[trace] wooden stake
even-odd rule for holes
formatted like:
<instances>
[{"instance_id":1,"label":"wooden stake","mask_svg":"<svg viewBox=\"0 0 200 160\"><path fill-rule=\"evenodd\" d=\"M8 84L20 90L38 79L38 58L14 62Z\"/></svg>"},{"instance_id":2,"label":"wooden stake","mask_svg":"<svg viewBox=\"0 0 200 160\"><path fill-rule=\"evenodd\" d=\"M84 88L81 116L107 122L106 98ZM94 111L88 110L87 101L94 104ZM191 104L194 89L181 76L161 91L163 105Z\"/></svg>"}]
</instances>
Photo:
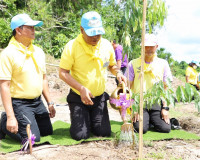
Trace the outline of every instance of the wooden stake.
<instances>
[{"instance_id":1,"label":"wooden stake","mask_svg":"<svg viewBox=\"0 0 200 160\"><path fill-rule=\"evenodd\" d=\"M143 150L143 87L144 71L144 63L145 49L144 42L145 38L145 34L146 26L145 28L146 18L146 14L147 0L143 0L143 15L142 32L142 37L141 54L141 65L140 82L140 104L139 121L139 159L143 159L143 154L142 156Z\"/></svg>"},{"instance_id":2,"label":"wooden stake","mask_svg":"<svg viewBox=\"0 0 200 160\"><path fill-rule=\"evenodd\" d=\"M31 137L30 132L30 124L28 124L26 128L26 131L28 136L29 144L29 149L31 155L32 153L32 143L31 139L30 135Z\"/></svg>"}]
</instances>

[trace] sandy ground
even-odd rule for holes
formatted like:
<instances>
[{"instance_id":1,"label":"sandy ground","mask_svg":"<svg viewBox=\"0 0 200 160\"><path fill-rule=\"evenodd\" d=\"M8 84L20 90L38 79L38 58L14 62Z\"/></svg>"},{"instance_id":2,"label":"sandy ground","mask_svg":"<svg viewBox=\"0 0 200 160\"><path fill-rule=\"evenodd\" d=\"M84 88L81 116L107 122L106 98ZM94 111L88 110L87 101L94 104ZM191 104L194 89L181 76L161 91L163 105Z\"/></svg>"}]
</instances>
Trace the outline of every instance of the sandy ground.
<instances>
[{"instance_id":1,"label":"sandy ground","mask_svg":"<svg viewBox=\"0 0 200 160\"><path fill-rule=\"evenodd\" d=\"M133 149L129 146L123 145L118 146L116 141L99 141L95 142L90 142L84 143L77 145L71 146L67 146L51 145L47 144L39 146L33 148L33 155L25 154L20 153L22 152L15 152L6 154L0 153L0 160L47 160L45 159L52 160L90 160L120 160L137 159L138 155L138 144ZM196 160L200 159L200 141L194 141L172 140L165 140L161 141L145 142L143 149L143 157L146 159L160 159L173 160L177 159L192 160ZM50 91L52 99L56 102L56 117L52 119L52 123L57 120L61 120L70 123L69 114L69 110L65 99L69 91L69 87L60 80L59 81L57 70L53 73L49 72L48 75ZM179 114L179 120L182 128L190 132L198 134L200 137L200 116L195 108L193 103L189 104L178 104L173 110ZM116 87L114 78L109 77L106 86L106 91L110 94ZM115 110L109 107L109 115L111 120L121 121L120 114ZM179 85L183 85L183 82L176 79L174 79L173 85L175 89ZM0 100L0 114L3 110Z\"/></svg>"}]
</instances>

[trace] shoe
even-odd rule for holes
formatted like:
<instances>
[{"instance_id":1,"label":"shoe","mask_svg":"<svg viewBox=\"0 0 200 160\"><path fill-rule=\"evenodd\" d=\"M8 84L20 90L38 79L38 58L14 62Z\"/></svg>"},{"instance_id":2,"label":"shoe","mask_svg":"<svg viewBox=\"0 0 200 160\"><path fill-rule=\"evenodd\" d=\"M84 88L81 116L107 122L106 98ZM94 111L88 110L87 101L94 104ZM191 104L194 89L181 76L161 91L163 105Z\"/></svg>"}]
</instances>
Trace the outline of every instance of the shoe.
<instances>
[{"instance_id":1,"label":"shoe","mask_svg":"<svg viewBox=\"0 0 200 160\"><path fill-rule=\"evenodd\" d=\"M3 132L1 126L1 121L2 117L7 113L3 112L2 113L0 119L0 140L5 139L6 134L4 133Z\"/></svg>"},{"instance_id":2,"label":"shoe","mask_svg":"<svg viewBox=\"0 0 200 160\"><path fill-rule=\"evenodd\" d=\"M181 127L178 120L174 118L172 118L170 119L171 127L172 130L178 130L183 128Z\"/></svg>"}]
</instances>

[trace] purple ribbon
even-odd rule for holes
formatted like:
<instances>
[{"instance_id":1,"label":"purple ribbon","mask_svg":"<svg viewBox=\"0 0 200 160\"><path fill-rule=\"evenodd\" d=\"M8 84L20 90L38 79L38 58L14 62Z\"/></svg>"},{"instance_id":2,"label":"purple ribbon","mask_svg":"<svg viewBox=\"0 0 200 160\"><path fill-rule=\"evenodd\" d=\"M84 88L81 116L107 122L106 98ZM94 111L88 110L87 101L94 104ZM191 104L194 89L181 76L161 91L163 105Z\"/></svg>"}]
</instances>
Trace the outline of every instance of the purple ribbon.
<instances>
[{"instance_id":1,"label":"purple ribbon","mask_svg":"<svg viewBox=\"0 0 200 160\"><path fill-rule=\"evenodd\" d=\"M132 99L127 100L126 97L126 93L120 93L119 98L120 99L110 98L110 103L115 104L117 108L118 107L121 107L121 116L124 118L126 115L126 109L131 106L134 100Z\"/></svg>"},{"instance_id":2,"label":"purple ribbon","mask_svg":"<svg viewBox=\"0 0 200 160\"><path fill-rule=\"evenodd\" d=\"M29 143L29 140L30 139L26 138L22 140L22 145L23 145L21 149L21 151L26 151L28 147ZM33 146L35 143L36 136L35 135L31 133L31 130L30 133L31 145Z\"/></svg>"}]
</instances>

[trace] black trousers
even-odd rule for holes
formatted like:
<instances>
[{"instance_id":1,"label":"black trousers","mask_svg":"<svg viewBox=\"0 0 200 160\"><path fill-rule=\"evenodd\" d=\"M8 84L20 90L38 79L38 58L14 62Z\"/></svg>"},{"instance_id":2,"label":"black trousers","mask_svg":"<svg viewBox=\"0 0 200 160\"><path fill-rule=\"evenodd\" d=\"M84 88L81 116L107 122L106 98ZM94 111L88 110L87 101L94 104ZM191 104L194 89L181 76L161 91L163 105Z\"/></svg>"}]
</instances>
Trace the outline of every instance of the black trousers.
<instances>
[{"instance_id":1,"label":"black trousers","mask_svg":"<svg viewBox=\"0 0 200 160\"><path fill-rule=\"evenodd\" d=\"M2 130L3 132L12 138L18 141L22 141L23 139L27 138L26 128L27 124L30 124L32 135L33 133L36 137L35 141L37 142L40 141L40 136L44 136L51 135L53 132L52 125L50 119L49 114L41 99L41 95L40 97L33 99L20 99L12 98L12 102L14 113L18 123L18 133L16 134L10 132L6 129L6 125L7 119L6 114L3 114L1 118L2 118L1 122Z\"/></svg>"},{"instance_id":2,"label":"black trousers","mask_svg":"<svg viewBox=\"0 0 200 160\"><path fill-rule=\"evenodd\" d=\"M107 100L109 99L109 95L105 92L100 96L91 99L94 103L94 105L90 106L83 104L80 96L71 90L68 96L67 97L67 101L69 105L71 122L70 130L70 134L73 139L77 140L86 139L90 137L90 133L92 133L96 136L103 136L103 137L112 135L111 134L111 129L108 112L107 105Z\"/></svg>"},{"instance_id":3,"label":"black trousers","mask_svg":"<svg viewBox=\"0 0 200 160\"><path fill-rule=\"evenodd\" d=\"M149 129L150 125L153 125L155 130L159 132L165 133L169 133L171 130L171 124L167 124L162 118L161 113L161 107L157 105L155 105L151 108L153 109L148 110L146 107L143 111L143 133L146 133ZM139 132L139 121L135 122L137 123L133 123L134 127L137 132Z\"/></svg>"}]
</instances>

